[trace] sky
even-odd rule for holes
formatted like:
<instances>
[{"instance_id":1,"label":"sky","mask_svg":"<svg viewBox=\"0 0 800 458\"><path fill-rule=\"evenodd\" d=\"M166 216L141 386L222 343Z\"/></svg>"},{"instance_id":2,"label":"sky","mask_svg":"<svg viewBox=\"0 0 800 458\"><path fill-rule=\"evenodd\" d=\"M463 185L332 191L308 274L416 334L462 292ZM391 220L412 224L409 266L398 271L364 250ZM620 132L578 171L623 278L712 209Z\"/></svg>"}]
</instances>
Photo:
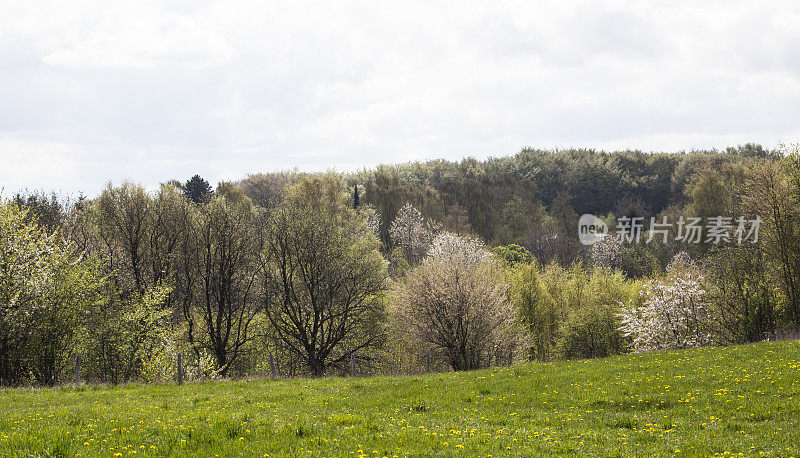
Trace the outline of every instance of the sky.
<instances>
[{"instance_id":1,"label":"sky","mask_svg":"<svg viewBox=\"0 0 800 458\"><path fill-rule=\"evenodd\" d=\"M379 164L432 159L484 158L512 155L524 147L664 151L718 148L751 142L770 147L800 139L800 6L795 2L606 1L364 2L141 0L126 2L75 0L61 2L0 0L0 186L6 196L24 188L94 195L109 181L131 180L152 188L169 179L185 180L197 173L213 182L240 179L251 173L293 169L350 171Z\"/></svg>"}]
</instances>

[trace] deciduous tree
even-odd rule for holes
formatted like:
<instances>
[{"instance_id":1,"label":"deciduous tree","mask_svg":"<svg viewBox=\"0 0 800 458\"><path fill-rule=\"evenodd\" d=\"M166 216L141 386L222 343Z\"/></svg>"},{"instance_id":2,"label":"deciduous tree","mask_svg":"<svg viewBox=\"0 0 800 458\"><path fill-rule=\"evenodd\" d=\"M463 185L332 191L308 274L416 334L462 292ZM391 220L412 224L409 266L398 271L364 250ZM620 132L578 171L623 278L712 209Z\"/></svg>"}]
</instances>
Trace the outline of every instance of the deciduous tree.
<instances>
[{"instance_id":1,"label":"deciduous tree","mask_svg":"<svg viewBox=\"0 0 800 458\"><path fill-rule=\"evenodd\" d=\"M264 289L268 294L266 301L266 316L280 343L315 376L322 376L328 369L346 366L351 354L360 359L367 357L370 350L381 346L384 340L384 298L387 287L387 266L379 251L379 242L367 214L353 209L349 193L340 179L331 174L303 180L288 190L286 200L273 211L261 255L262 268L264 272Z\"/></svg>"},{"instance_id":2,"label":"deciduous tree","mask_svg":"<svg viewBox=\"0 0 800 458\"><path fill-rule=\"evenodd\" d=\"M427 257L408 276L400 285L396 293L396 303L395 317L418 341L441 352L454 370L476 369L488 365L501 346L508 344L514 333L515 314L507 295L508 286L504 279L501 264L477 240L464 238L445 232L438 235L432 243Z\"/></svg>"}]
</instances>

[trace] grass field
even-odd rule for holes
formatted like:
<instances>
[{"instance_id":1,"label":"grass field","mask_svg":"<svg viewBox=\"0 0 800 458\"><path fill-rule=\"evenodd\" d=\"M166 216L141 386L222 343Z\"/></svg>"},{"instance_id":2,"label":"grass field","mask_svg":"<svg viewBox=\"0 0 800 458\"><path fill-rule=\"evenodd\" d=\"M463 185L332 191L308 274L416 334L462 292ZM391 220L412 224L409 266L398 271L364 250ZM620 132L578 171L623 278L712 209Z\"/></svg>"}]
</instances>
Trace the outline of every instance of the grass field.
<instances>
[{"instance_id":1,"label":"grass field","mask_svg":"<svg viewBox=\"0 0 800 458\"><path fill-rule=\"evenodd\" d=\"M678 351L596 360L527 365L471 372L408 377L190 383L183 386L166 385L0 390L0 455L5 456L122 456L133 455L182 456L490 456L561 454L642 456L665 455L737 455L800 456L800 341Z\"/></svg>"}]
</instances>

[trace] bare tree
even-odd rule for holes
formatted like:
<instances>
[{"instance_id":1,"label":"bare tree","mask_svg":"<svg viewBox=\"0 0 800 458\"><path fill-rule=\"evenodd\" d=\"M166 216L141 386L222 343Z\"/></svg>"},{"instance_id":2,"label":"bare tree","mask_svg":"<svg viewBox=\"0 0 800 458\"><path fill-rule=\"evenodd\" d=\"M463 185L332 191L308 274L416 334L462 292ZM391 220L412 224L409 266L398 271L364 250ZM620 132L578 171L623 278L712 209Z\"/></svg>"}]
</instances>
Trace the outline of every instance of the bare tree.
<instances>
[{"instance_id":1,"label":"bare tree","mask_svg":"<svg viewBox=\"0 0 800 458\"><path fill-rule=\"evenodd\" d=\"M798 224L800 203L798 199L800 192L792 193L791 168L788 174L777 162L753 163L751 174L745 185L746 190L745 207L750 213L763 219L758 236L767 256L775 261L778 267L777 272L781 281L780 285L786 302L785 310L787 317L795 326L800 327L800 243L798 243ZM796 176L800 177L800 173L795 171Z\"/></svg>"},{"instance_id":2,"label":"bare tree","mask_svg":"<svg viewBox=\"0 0 800 458\"><path fill-rule=\"evenodd\" d=\"M187 324L187 338L199 357L204 352L209 352L214 356L219 374L225 376L241 354L243 347L254 338L251 327L254 319L261 310L262 302L258 296L257 283L260 273L258 258L260 243L255 226L255 217L250 201L242 195L236 196L217 195L207 204L195 208L194 218L189 221L185 238L182 244L183 255L179 280L183 314Z\"/></svg>"},{"instance_id":3,"label":"bare tree","mask_svg":"<svg viewBox=\"0 0 800 458\"><path fill-rule=\"evenodd\" d=\"M261 260L264 273L264 288L269 294L266 306L266 315L281 345L301 361L311 374L321 377L329 368L346 365L351 354L366 356L367 351L383 344L385 335L381 323L384 316L383 301L387 285L386 263L378 251L379 242L365 214L352 208L347 190L339 178L330 175L303 180L288 190L286 200L273 211Z\"/></svg>"}]
</instances>

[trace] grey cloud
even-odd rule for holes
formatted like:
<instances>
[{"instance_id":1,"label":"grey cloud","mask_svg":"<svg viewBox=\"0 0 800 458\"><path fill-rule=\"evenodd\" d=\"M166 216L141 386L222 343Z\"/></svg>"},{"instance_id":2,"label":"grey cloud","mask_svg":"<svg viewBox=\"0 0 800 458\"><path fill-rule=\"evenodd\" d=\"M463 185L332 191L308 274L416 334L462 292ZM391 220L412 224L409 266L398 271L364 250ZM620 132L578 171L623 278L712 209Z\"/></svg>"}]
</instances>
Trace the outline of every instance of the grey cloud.
<instances>
[{"instance_id":1,"label":"grey cloud","mask_svg":"<svg viewBox=\"0 0 800 458\"><path fill-rule=\"evenodd\" d=\"M799 10L788 1L757 7L745 2L714 7L692 3L636 2L622 7L615 2L496 2L458 6L425 2L383 6L354 3L245 3L235 7L221 1L118 4L104 8L90 0L69 7L16 2L0 36L0 154L0 186L11 192L25 186L96 192L106 180L134 179L148 185L200 173L213 181L259 171L299 167L306 170L343 169L416 159L511 155L521 147L584 146L654 150L722 147L731 142L754 141L770 146L800 136L800 26Z\"/></svg>"}]
</instances>

